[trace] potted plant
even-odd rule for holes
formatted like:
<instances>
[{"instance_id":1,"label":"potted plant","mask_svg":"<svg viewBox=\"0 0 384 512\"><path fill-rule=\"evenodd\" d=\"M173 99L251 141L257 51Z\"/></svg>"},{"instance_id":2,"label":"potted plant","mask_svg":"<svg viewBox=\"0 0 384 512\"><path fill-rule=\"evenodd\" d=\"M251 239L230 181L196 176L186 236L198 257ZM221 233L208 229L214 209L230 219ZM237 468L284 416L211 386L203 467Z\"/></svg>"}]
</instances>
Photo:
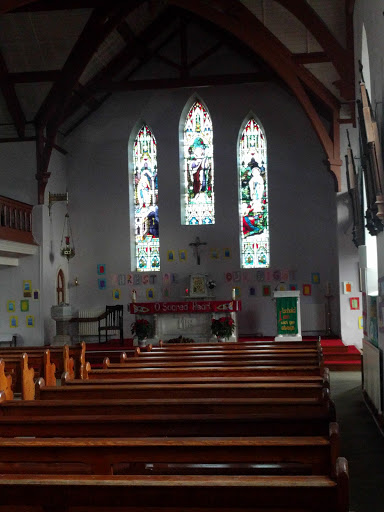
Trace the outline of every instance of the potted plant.
<instances>
[{"instance_id":1,"label":"potted plant","mask_svg":"<svg viewBox=\"0 0 384 512\"><path fill-rule=\"evenodd\" d=\"M136 321L131 324L131 332L132 334L137 336L139 341L140 342L151 336L153 331L152 325L146 320L144 319L137 319Z\"/></svg>"},{"instance_id":2,"label":"potted plant","mask_svg":"<svg viewBox=\"0 0 384 512\"><path fill-rule=\"evenodd\" d=\"M212 334L216 336L219 340L224 338L228 340L234 331L235 325L233 319L229 316L225 316L218 319L212 318L211 329Z\"/></svg>"}]
</instances>

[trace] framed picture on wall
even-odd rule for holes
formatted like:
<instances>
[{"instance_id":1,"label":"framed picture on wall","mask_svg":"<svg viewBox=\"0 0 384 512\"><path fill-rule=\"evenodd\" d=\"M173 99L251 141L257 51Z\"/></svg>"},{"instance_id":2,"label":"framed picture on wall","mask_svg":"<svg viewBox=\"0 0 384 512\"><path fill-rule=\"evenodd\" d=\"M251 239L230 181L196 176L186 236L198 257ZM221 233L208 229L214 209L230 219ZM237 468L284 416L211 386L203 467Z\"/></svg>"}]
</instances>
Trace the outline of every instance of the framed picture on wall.
<instances>
[{"instance_id":1,"label":"framed picture on wall","mask_svg":"<svg viewBox=\"0 0 384 512\"><path fill-rule=\"evenodd\" d=\"M190 282L189 295L192 297L204 297L207 295L206 278L204 274L193 274L190 278Z\"/></svg>"}]
</instances>

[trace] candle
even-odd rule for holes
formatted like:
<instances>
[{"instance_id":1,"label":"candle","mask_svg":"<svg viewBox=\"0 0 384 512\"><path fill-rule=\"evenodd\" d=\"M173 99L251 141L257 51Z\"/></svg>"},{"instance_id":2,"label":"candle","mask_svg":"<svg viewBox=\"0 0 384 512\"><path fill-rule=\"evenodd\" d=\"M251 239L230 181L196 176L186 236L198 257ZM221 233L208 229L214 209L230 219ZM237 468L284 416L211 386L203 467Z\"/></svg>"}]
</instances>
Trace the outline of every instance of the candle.
<instances>
[{"instance_id":1,"label":"candle","mask_svg":"<svg viewBox=\"0 0 384 512\"><path fill-rule=\"evenodd\" d=\"M188 296L189 294L189 290L187 287L185 290L185 295Z\"/></svg>"},{"instance_id":2,"label":"candle","mask_svg":"<svg viewBox=\"0 0 384 512\"><path fill-rule=\"evenodd\" d=\"M236 290L234 287L232 290L232 300L236 300Z\"/></svg>"},{"instance_id":3,"label":"candle","mask_svg":"<svg viewBox=\"0 0 384 512\"><path fill-rule=\"evenodd\" d=\"M136 290L133 290L132 293L132 302L135 303L136 301Z\"/></svg>"}]
</instances>

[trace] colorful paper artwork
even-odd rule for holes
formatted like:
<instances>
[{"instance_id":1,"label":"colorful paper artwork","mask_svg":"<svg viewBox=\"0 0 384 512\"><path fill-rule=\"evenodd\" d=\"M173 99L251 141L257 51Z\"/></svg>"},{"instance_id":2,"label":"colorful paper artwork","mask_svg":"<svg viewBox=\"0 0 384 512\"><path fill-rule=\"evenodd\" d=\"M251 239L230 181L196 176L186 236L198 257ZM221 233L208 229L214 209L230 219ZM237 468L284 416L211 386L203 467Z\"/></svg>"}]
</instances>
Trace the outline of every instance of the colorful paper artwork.
<instances>
[{"instance_id":1,"label":"colorful paper artwork","mask_svg":"<svg viewBox=\"0 0 384 512\"><path fill-rule=\"evenodd\" d=\"M234 287L233 289L235 296L235 300L239 300L241 296L241 288L238 286Z\"/></svg>"},{"instance_id":2,"label":"colorful paper artwork","mask_svg":"<svg viewBox=\"0 0 384 512\"><path fill-rule=\"evenodd\" d=\"M285 269L281 271L281 281L289 281L289 270Z\"/></svg>"},{"instance_id":3,"label":"colorful paper artwork","mask_svg":"<svg viewBox=\"0 0 384 512\"><path fill-rule=\"evenodd\" d=\"M26 326L30 328L34 327L35 325L35 321L34 316L30 315L29 315L27 316L26 317Z\"/></svg>"},{"instance_id":4,"label":"colorful paper artwork","mask_svg":"<svg viewBox=\"0 0 384 512\"><path fill-rule=\"evenodd\" d=\"M348 294L352 292L352 282L343 282L343 292L344 294Z\"/></svg>"},{"instance_id":5,"label":"colorful paper artwork","mask_svg":"<svg viewBox=\"0 0 384 512\"><path fill-rule=\"evenodd\" d=\"M250 280L250 274L248 270L243 270L242 273L242 281L245 282L249 282Z\"/></svg>"},{"instance_id":6,"label":"colorful paper artwork","mask_svg":"<svg viewBox=\"0 0 384 512\"><path fill-rule=\"evenodd\" d=\"M310 296L311 294L311 284L303 284L303 295L306 296Z\"/></svg>"},{"instance_id":7,"label":"colorful paper artwork","mask_svg":"<svg viewBox=\"0 0 384 512\"><path fill-rule=\"evenodd\" d=\"M219 259L219 251L220 250L211 248L210 251L210 255L211 259Z\"/></svg>"},{"instance_id":8,"label":"colorful paper artwork","mask_svg":"<svg viewBox=\"0 0 384 512\"><path fill-rule=\"evenodd\" d=\"M121 290L119 289L113 289L113 300L119 300L121 295Z\"/></svg>"},{"instance_id":9,"label":"colorful paper artwork","mask_svg":"<svg viewBox=\"0 0 384 512\"><path fill-rule=\"evenodd\" d=\"M162 294L164 298L169 298L170 296L170 288L168 286L164 286L162 290Z\"/></svg>"},{"instance_id":10,"label":"colorful paper artwork","mask_svg":"<svg viewBox=\"0 0 384 512\"><path fill-rule=\"evenodd\" d=\"M168 273L164 273L163 276L163 284L169 284L171 279L171 275Z\"/></svg>"},{"instance_id":11,"label":"colorful paper artwork","mask_svg":"<svg viewBox=\"0 0 384 512\"><path fill-rule=\"evenodd\" d=\"M10 319L10 328L17 328L18 326L18 317L16 316L11 316Z\"/></svg>"},{"instance_id":12,"label":"colorful paper artwork","mask_svg":"<svg viewBox=\"0 0 384 512\"><path fill-rule=\"evenodd\" d=\"M118 283L118 275L115 273L114 273L110 275L111 280L111 284L113 285L117 285Z\"/></svg>"},{"instance_id":13,"label":"colorful paper artwork","mask_svg":"<svg viewBox=\"0 0 384 512\"><path fill-rule=\"evenodd\" d=\"M168 250L167 255L167 259L170 263L171 262L175 261L175 252L172 250Z\"/></svg>"},{"instance_id":14,"label":"colorful paper artwork","mask_svg":"<svg viewBox=\"0 0 384 512\"><path fill-rule=\"evenodd\" d=\"M255 287L250 287L249 290L249 296L254 297L252 296L256 296L256 291Z\"/></svg>"},{"instance_id":15,"label":"colorful paper artwork","mask_svg":"<svg viewBox=\"0 0 384 512\"><path fill-rule=\"evenodd\" d=\"M238 282L242 281L241 280L241 275L240 271L237 271L233 272L233 281Z\"/></svg>"},{"instance_id":16,"label":"colorful paper artwork","mask_svg":"<svg viewBox=\"0 0 384 512\"><path fill-rule=\"evenodd\" d=\"M154 289L150 288L146 290L146 296L148 300L152 300L154 299L154 295L155 295Z\"/></svg>"},{"instance_id":17,"label":"colorful paper artwork","mask_svg":"<svg viewBox=\"0 0 384 512\"><path fill-rule=\"evenodd\" d=\"M295 270L290 270L289 273L291 282L292 281L296 281L296 277L297 271Z\"/></svg>"},{"instance_id":18,"label":"colorful paper artwork","mask_svg":"<svg viewBox=\"0 0 384 512\"><path fill-rule=\"evenodd\" d=\"M279 283L278 288L279 291L286 291L287 288L286 287L285 283Z\"/></svg>"},{"instance_id":19,"label":"colorful paper artwork","mask_svg":"<svg viewBox=\"0 0 384 512\"><path fill-rule=\"evenodd\" d=\"M361 317L358 317L358 327L359 329L363 329L363 316L359 316Z\"/></svg>"},{"instance_id":20,"label":"colorful paper artwork","mask_svg":"<svg viewBox=\"0 0 384 512\"><path fill-rule=\"evenodd\" d=\"M124 286L126 283L126 275L124 274L119 274L118 277L118 282L119 286Z\"/></svg>"},{"instance_id":21,"label":"colorful paper artwork","mask_svg":"<svg viewBox=\"0 0 384 512\"><path fill-rule=\"evenodd\" d=\"M230 248L224 248L223 251L223 258L226 259L230 259L231 257L231 252Z\"/></svg>"},{"instance_id":22,"label":"colorful paper artwork","mask_svg":"<svg viewBox=\"0 0 384 512\"><path fill-rule=\"evenodd\" d=\"M263 285L262 288L262 295L265 296L271 296L271 286L269 285Z\"/></svg>"},{"instance_id":23,"label":"colorful paper artwork","mask_svg":"<svg viewBox=\"0 0 384 512\"><path fill-rule=\"evenodd\" d=\"M107 285L106 279L105 278L101 278L99 279L98 280L98 287L101 291L102 290L106 289Z\"/></svg>"},{"instance_id":24,"label":"colorful paper artwork","mask_svg":"<svg viewBox=\"0 0 384 512\"><path fill-rule=\"evenodd\" d=\"M311 274L312 278L312 284L319 284L320 282L320 274L318 273L313 273Z\"/></svg>"},{"instance_id":25,"label":"colorful paper artwork","mask_svg":"<svg viewBox=\"0 0 384 512\"><path fill-rule=\"evenodd\" d=\"M133 282L135 286L137 286L141 284L141 278L140 274L134 274L133 277Z\"/></svg>"},{"instance_id":26,"label":"colorful paper artwork","mask_svg":"<svg viewBox=\"0 0 384 512\"><path fill-rule=\"evenodd\" d=\"M7 312L15 312L16 310L15 301L11 300L10 300L8 301L7 302Z\"/></svg>"},{"instance_id":27,"label":"colorful paper artwork","mask_svg":"<svg viewBox=\"0 0 384 512\"><path fill-rule=\"evenodd\" d=\"M23 296L28 298L32 296L32 285L31 280L23 280Z\"/></svg>"},{"instance_id":28,"label":"colorful paper artwork","mask_svg":"<svg viewBox=\"0 0 384 512\"><path fill-rule=\"evenodd\" d=\"M358 310L360 309L359 298L357 297L352 297L354 298L350 298L350 309L353 310Z\"/></svg>"},{"instance_id":29,"label":"colorful paper artwork","mask_svg":"<svg viewBox=\"0 0 384 512\"><path fill-rule=\"evenodd\" d=\"M225 278L227 282L231 282L233 278L232 274L231 272L227 272L225 275Z\"/></svg>"},{"instance_id":30,"label":"colorful paper artwork","mask_svg":"<svg viewBox=\"0 0 384 512\"><path fill-rule=\"evenodd\" d=\"M142 283L143 285L147 285L149 282L149 275L145 274L143 275L142 276Z\"/></svg>"},{"instance_id":31,"label":"colorful paper artwork","mask_svg":"<svg viewBox=\"0 0 384 512\"><path fill-rule=\"evenodd\" d=\"M298 285L296 284L289 284L289 290L292 291L298 290Z\"/></svg>"},{"instance_id":32,"label":"colorful paper artwork","mask_svg":"<svg viewBox=\"0 0 384 512\"><path fill-rule=\"evenodd\" d=\"M263 270L257 270L256 275L256 280L259 282L263 282L265 277L265 274Z\"/></svg>"},{"instance_id":33,"label":"colorful paper artwork","mask_svg":"<svg viewBox=\"0 0 384 512\"><path fill-rule=\"evenodd\" d=\"M100 275L105 274L105 264L97 264L97 274Z\"/></svg>"},{"instance_id":34,"label":"colorful paper artwork","mask_svg":"<svg viewBox=\"0 0 384 512\"><path fill-rule=\"evenodd\" d=\"M127 276L127 283L128 285L132 285L133 283L133 275L132 273L128 273Z\"/></svg>"},{"instance_id":35,"label":"colorful paper artwork","mask_svg":"<svg viewBox=\"0 0 384 512\"><path fill-rule=\"evenodd\" d=\"M270 270L266 270L264 274L264 281L269 282L271 282L273 279L272 271Z\"/></svg>"},{"instance_id":36,"label":"colorful paper artwork","mask_svg":"<svg viewBox=\"0 0 384 512\"><path fill-rule=\"evenodd\" d=\"M33 300L39 300L40 296L40 291L36 289L34 289L32 293L32 296Z\"/></svg>"},{"instance_id":37,"label":"colorful paper artwork","mask_svg":"<svg viewBox=\"0 0 384 512\"><path fill-rule=\"evenodd\" d=\"M21 300L20 303L20 310L21 312L25 312L29 311L29 300Z\"/></svg>"},{"instance_id":38,"label":"colorful paper artwork","mask_svg":"<svg viewBox=\"0 0 384 512\"><path fill-rule=\"evenodd\" d=\"M281 271L279 270L274 270L273 273L273 280L276 281L281 281Z\"/></svg>"},{"instance_id":39,"label":"colorful paper artwork","mask_svg":"<svg viewBox=\"0 0 384 512\"><path fill-rule=\"evenodd\" d=\"M187 260L187 251L185 250L179 250L179 261L184 262L188 261Z\"/></svg>"}]
</instances>

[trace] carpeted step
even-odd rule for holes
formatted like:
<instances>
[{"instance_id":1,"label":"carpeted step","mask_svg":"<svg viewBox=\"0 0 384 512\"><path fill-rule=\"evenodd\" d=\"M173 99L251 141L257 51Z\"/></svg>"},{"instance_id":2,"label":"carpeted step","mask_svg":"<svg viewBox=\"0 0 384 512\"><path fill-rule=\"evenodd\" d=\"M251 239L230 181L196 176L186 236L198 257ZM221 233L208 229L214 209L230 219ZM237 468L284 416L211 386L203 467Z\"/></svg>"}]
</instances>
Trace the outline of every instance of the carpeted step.
<instances>
[{"instance_id":1,"label":"carpeted step","mask_svg":"<svg viewBox=\"0 0 384 512\"><path fill-rule=\"evenodd\" d=\"M324 362L324 366L328 368L331 371L360 371L361 369L361 362L345 360L343 361L344 360L340 361L326 361Z\"/></svg>"}]
</instances>

